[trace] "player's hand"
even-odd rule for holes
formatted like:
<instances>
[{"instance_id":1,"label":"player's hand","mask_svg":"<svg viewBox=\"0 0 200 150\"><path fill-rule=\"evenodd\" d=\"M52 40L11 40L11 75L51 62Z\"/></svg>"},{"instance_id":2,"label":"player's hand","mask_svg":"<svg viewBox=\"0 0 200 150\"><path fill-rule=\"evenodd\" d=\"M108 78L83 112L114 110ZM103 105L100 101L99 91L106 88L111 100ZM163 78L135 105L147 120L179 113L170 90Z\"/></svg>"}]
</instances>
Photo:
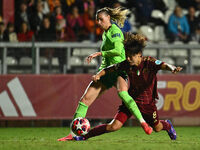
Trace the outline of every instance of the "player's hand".
<instances>
[{"instance_id":1,"label":"player's hand","mask_svg":"<svg viewBox=\"0 0 200 150\"><path fill-rule=\"evenodd\" d=\"M171 72L175 74L176 74L176 73L181 71L182 69L182 67L177 67Z\"/></svg>"},{"instance_id":2,"label":"player's hand","mask_svg":"<svg viewBox=\"0 0 200 150\"><path fill-rule=\"evenodd\" d=\"M100 80L100 76L98 75L93 75L92 78L93 81L96 82L99 80Z\"/></svg>"},{"instance_id":3,"label":"player's hand","mask_svg":"<svg viewBox=\"0 0 200 150\"><path fill-rule=\"evenodd\" d=\"M103 54L100 52L96 52L92 54L87 57L86 60L88 64L90 63L92 59L98 56L101 56Z\"/></svg>"}]
</instances>

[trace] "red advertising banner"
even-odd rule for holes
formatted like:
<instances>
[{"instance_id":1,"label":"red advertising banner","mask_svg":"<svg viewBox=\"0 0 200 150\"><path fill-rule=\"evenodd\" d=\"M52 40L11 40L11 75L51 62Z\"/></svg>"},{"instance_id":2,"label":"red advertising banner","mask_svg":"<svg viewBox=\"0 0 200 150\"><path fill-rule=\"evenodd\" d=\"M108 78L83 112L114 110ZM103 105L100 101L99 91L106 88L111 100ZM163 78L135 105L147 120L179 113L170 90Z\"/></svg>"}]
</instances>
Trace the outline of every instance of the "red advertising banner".
<instances>
[{"instance_id":1,"label":"red advertising banner","mask_svg":"<svg viewBox=\"0 0 200 150\"><path fill-rule=\"evenodd\" d=\"M88 85L90 83L91 75L75 74L71 75L0 75L0 120L19 119L71 119L75 111L80 98ZM159 83L158 81L159 100L157 102L157 107L161 117L196 117L200 116L200 75L162 75L158 76ZM87 115L88 118L113 118L121 102L117 95L115 87L107 91L90 106Z\"/></svg>"}]
</instances>

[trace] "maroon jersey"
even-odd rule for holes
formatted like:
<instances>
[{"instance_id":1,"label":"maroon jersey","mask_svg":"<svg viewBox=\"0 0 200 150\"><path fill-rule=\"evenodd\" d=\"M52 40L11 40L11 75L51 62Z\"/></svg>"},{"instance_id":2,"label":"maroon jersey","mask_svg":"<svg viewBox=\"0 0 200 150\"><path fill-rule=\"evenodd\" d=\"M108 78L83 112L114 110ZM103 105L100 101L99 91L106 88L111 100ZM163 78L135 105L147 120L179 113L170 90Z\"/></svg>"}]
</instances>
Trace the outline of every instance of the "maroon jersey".
<instances>
[{"instance_id":1,"label":"maroon jersey","mask_svg":"<svg viewBox=\"0 0 200 150\"><path fill-rule=\"evenodd\" d=\"M124 71L128 74L130 82L129 94L130 94L137 103L145 104L149 104L153 102L154 100L158 98L157 87L157 77L156 75L159 69L160 70L161 69L161 65L164 63L159 60L154 59L156 58L148 57L143 57L142 60L141 64L138 66L130 66L128 62L126 60L116 65L116 70L120 71Z\"/></svg>"}]
</instances>

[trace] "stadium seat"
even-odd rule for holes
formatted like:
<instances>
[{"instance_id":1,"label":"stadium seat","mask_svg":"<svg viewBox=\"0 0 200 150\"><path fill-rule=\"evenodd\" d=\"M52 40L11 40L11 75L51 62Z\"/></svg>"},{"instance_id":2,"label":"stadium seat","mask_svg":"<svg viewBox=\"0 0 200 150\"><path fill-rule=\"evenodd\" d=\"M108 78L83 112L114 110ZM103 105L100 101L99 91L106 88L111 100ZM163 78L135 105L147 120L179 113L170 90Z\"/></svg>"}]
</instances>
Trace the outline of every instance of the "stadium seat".
<instances>
[{"instance_id":1,"label":"stadium seat","mask_svg":"<svg viewBox=\"0 0 200 150\"><path fill-rule=\"evenodd\" d=\"M84 56L85 57L95 52L96 52L98 51L94 49L84 48L77 48L73 49L73 54L72 52L73 56Z\"/></svg>"},{"instance_id":2,"label":"stadium seat","mask_svg":"<svg viewBox=\"0 0 200 150\"><path fill-rule=\"evenodd\" d=\"M73 66L82 66L83 65L82 61L79 57L73 56L70 58L70 65Z\"/></svg>"},{"instance_id":3,"label":"stadium seat","mask_svg":"<svg viewBox=\"0 0 200 150\"><path fill-rule=\"evenodd\" d=\"M7 58L6 56L6 64L10 66L14 66L18 64L17 60L13 57L8 56Z\"/></svg>"},{"instance_id":4,"label":"stadium seat","mask_svg":"<svg viewBox=\"0 0 200 150\"><path fill-rule=\"evenodd\" d=\"M188 64L188 60L186 58L182 57L177 57L176 61L176 65L181 66L186 66Z\"/></svg>"},{"instance_id":5,"label":"stadium seat","mask_svg":"<svg viewBox=\"0 0 200 150\"><path fill-rule=\"evenodd\" d=\"M170 57L166 57L162 58L162 61L168 63L172 65L175 65L175 61Z\"/></svg>"},{"instance_id":6,"label":"stadium seat","mask_svg":"<svg viewBox=\"0 0 200 150\"><path fill-rule=\"evenodd\" d=\"M192 65L195 67L200 67L200 57L192 57Z\"/></svg>"},{"instance_id":7,"label":"stadium seat","mask_svg":"<svg viewBox=\"0 0 200 150\"><path fill-rule=\"evenodd\" d=\"M173 12L172 10L167 10L165 13L164 20L167 25L168 23L169 18Z\"/></svg>"},{"instance_id":8,"label":"stadium seat","mask_svg":"<svg viewBox=\"0 0 200 150\"><path fill-rule=\"evenodd\" d=\"M153 18L164 20L164 15L160 10L156 10L156 9L152 11L151 16Z\"/></svg>"},{"instance_id":9,"label":"stadium seat","mask_svg":"<svg viewBox=\"0 0 200 150\"><path fill-rule=\"evenodd\" d=\"M135 15L132 13L131 13L129 18L128 19L128 20L132 26L136 24L135 19Z\"/></svg>"},{"instance_id":10,"label":"stadium seat","mask_svg":"<svg viewBox=\"0 0 200 150\"><path fill-rule=\"evenodd\" d=\"M149 41L154 41L154 31L153 30L150 26L144 25L139 28L139 33L141 33L146 36Z\"/></svg>"},{"instance_id":11,"label":"stadium seat","mask_svg":"<svg viewBox=\"0 0 200 150\"><path fill-rule=\"evenodd\" d=\"M195 15L197 18L199 16L200 12L200 11L196 10Z\"/></svg>"},{"instance_id":12,"label":"stadium seat","mask_svg":"<svg viewBox=\"0 0 200 150\"><path fill-rule=\"evenodd\" d=\"M188 10L186 9L182 9L182 11L183 15L187 15L188 14Z\"/></svg>"},{"instance_id":13,"label":"stadium seat","mask_svg":"<svg viewBox=\"0 0 200 150\"><path fill-rule=\"evenodd\" d=\"M200 49L191 49L191 50L192 55L191 53L192 57L200 57Z\"/></svg>"},{"instance_id":14,"label":"stadium seat","mask_svg":"<svg viewBox=\"0 0 200 150\"><path fill-rule=\"evenodd\" d=\"M188 45L189 44L192 45L196 45L200 44L196 41L189 41Z\"/></svg>"},{"instance_id":15,"label":"stadium seat","mask_svg":"<svg viewBox=\"0 0 200 150\"><path fill-rule=\"evenodd\" d=\"M49 63L49 62L48 58L44 57L40 57L40 65L48 65Z\"/></svg>"},{"instance_id":16,"label":"stadium seat","mask_svg":"<svg viewBox=\"0 0 200 150\"><path fill-rule=\"evenodd\" d=\"M52 65L55 66L59 66L59 62L58 57L53 57L52 60Z\"/></svg>"},{"instance_id":17,"label":"stadium seat","mask_svg":"<svg viewBox=\"0 0 200 150\"><path fill-rule=\"evenodd\" d=\"M74 48L72 54L74 56L80 56L81 54L81 49L79 48Z\"/></svg>"},{"instance_id":18,"label":"stadium seat","mask_svg":"<svg viewBox=\"0 0 200 150\"><path fill-rule=\"evenodd\" d=\"M163 1L168 8L168 9L173 10L174 10L175 6L177 5L175 0L163 0Z\"/></svg>"},{"instance_id":19,"label":"stadium seat","mask_svg":"<svg viewBox=\"0 0 200 150\"><path fill-rule=\"evenodd\" d=\"M20 58L19 63L19 64L24 66L28 66L32 65L32 58L28 57L25 56L25 57Z\"/></svg>"},{"instance_id":20,"label":"stadium seat","mask_svg":"<svg viewBox=\"0 0 200 150\"><path fill-rule=\"evenodd\" d=\"M188 56L187 51L186 49L173 49L172 51L172 55L175 57L187 57Z\"/></svg>"},{"instance_id":21,"label":"stadium seat","mask_svg":"<svg viewBox=\"0 0 200 150\"><path fill-rule=\"evenodd\" d=\"M163 26L156 26L154 32L154 40L157 41L165 41L166 39L164 28Z\"/></svg>"},{"instance_id":22,"label":"stadium seat","mask_svg":"<svg viewBox=\"0 0 200 150\"><path fill-rule=\"evenodd\" d=\"M93 53L97 52L97 50L93 49L86 48L82 48L81 51L81 56L88 56L92 54Z\"/></svg>"},{"instance_id":23,"label":"stadium seat","mask_svg":"<svg viewBox=\"0 0 200 150\"><path fill-rule=\"evenodd\" d=\"M157 50L155 49L144 49L143 54L145 56L149 56L157 58Z\"/></svg>"}]
</instances>

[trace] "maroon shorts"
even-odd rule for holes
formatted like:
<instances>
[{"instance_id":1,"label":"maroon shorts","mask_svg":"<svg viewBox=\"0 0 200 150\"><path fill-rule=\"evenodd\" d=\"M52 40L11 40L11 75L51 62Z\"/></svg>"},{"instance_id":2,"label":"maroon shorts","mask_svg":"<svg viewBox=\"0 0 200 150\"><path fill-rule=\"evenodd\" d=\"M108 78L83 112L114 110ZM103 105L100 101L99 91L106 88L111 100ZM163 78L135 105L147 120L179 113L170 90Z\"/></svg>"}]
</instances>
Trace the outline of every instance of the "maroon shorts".
<instances>
[{"instance_id":1,"label":"maroon shorts","mask_svg":"<svg viewBox=\"0 0 200 150\"><path fill-rule=\"evenodd\" d=\"M148 104L141 104L137 103L139 109L142 114L142 115L144 119L149 125L153 127L157 125L159 122L159 118L157 108L155 104L156 103ZM115 115L114 119L118 120L124 124L125 123L127 119L129 119L132 115L128 109L123 103L122 105L120 105L118 110L119 110L117 114Z\"/></svg>"}]
</instances>

